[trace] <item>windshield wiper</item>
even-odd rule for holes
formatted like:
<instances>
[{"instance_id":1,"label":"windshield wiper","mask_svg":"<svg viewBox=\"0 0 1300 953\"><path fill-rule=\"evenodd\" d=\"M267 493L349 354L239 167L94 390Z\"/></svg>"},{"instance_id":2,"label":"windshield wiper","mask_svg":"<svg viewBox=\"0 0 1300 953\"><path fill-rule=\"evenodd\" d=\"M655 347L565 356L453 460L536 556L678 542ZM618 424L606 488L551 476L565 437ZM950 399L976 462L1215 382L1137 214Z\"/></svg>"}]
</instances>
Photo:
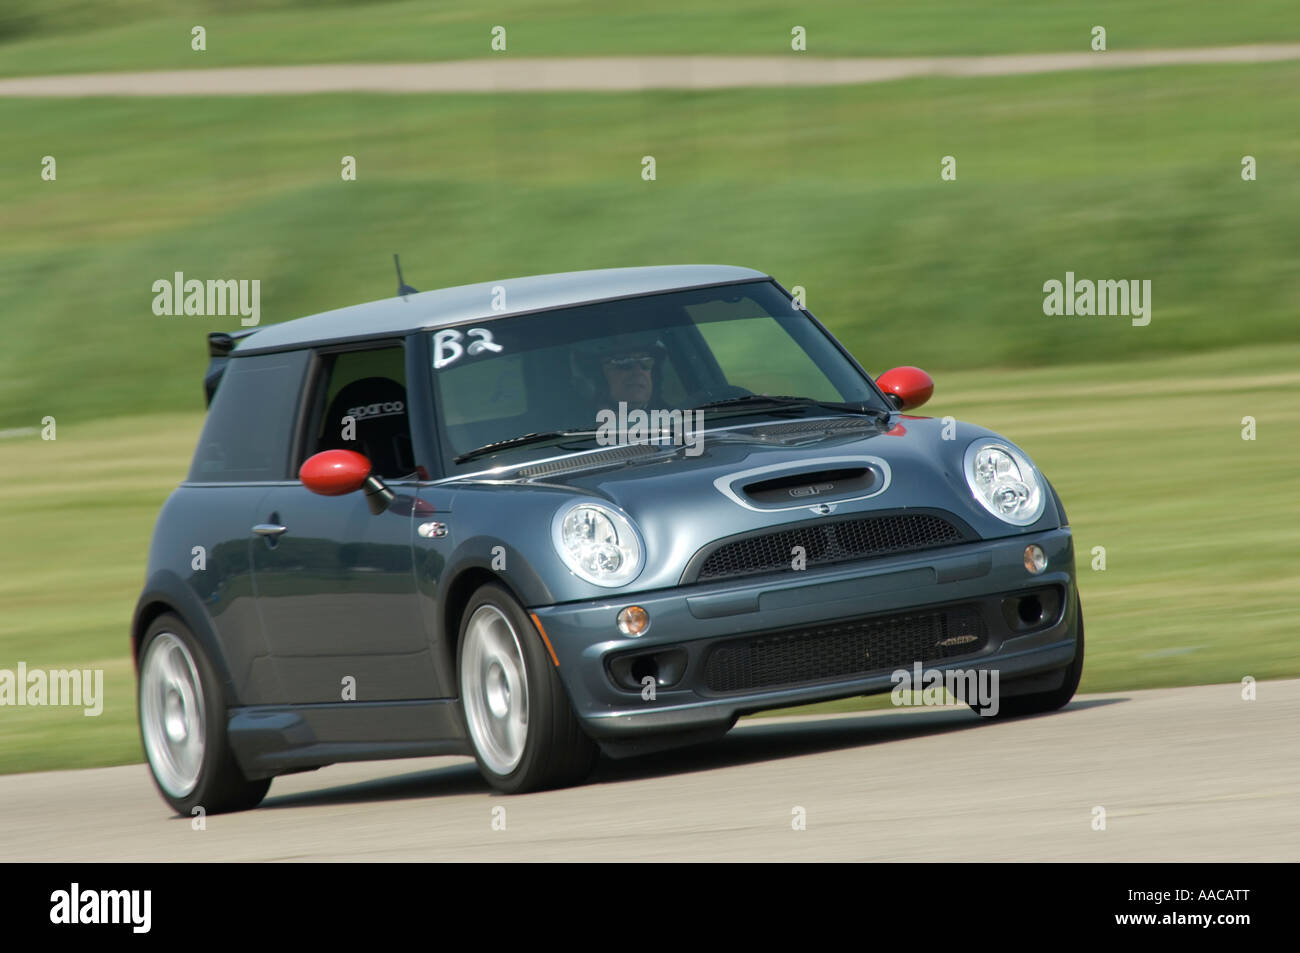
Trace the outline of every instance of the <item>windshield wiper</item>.
<instances>
[{"instance_id":1,"label":"windshield wiper","mask_svg":"<svg viewBox=\"0 0 1300 953\"><path fill-rule=\"evenodd\" d=\"M595 437L599 431L589 430L558 430L554 431L531 433L487 444L461 454L455 457L453 462L457 464L504 449L565 437Z\"/></svg>"},{"instance_id":2,"label":"windshield wiper","mask_svg":"<svg viewBox=\"0 0 1300 953\"><path fill-rule=\"evenodd\" d=\"M882 422L887 421L891 415L891 411L887 409L870 407L863 402L839 402L817 401L817 406L829 409L842 411L848 413L867 416Z\"/></svg>"},{"instance_id":3,"label":"windshield wiper","mask_svg":"<svg viewBox=\"0 0 1300 953\"><path fill-rule=\"evenodd\" d=\"M810 398L779 395L767 395L749 394L711 401L689 409L692 410L708 410L732 407L744 407L748 405L763 404L781 407L796 407L812 405L817 402Z\"/></svg>"},{"instance_id":4,"label":"windshield wiper","mask_svg":"<svg viewBox=\"0 0 1300 953\"><path fill-rule=\"evenodd\" d=\"M872 417L879 420L886 420L891 412L883 409L867 407L864 403L843 403L817 400L812 398L782 395L756 395L752 394L712 401L690 409L695 410L709 410L733 407L758 411L765 405L781 409L796 409L802 407L819 407Z\"/></svg>"}]
</instances>

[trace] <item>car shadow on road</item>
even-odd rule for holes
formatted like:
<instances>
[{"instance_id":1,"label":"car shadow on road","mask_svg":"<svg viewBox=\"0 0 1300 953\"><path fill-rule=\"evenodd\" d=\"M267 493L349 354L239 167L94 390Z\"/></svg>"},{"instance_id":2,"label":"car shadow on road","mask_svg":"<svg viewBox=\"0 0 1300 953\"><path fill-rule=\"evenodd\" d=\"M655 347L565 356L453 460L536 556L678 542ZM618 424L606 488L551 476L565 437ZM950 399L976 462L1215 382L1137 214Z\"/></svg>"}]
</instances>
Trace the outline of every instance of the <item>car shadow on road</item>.
<instances>
[{"instance_id":1,"label":"car shadow on road","mask_svg":"<svg viewBox=\"0 0 1300 953\"><path fill-rule=\"evenodd\" d=\"M850 715L808 716L804 721L767 723L764 718L744 721L723 738L686 747L622 759L602 757L587 784L619 783L854 748L956 732L985 730L1027 719L990 722L962 707L938 710L873 712ZM406 799L444 797L493 792L471 760L462 763L378 779L267 798L259 810ZM1125 701L1121 698L1075 700L1059 712L1035 718L1066 718L1072 713Z\"/></svg>"},{"instance_id":2,"label":"car shadow on road","mask_svg":"<svg viewBox=\"0 0 1300 953\"><path fill-rule=\"evenodd\" d=\"M272 792L257 810L437 797L457 796L491 791L473 761L467 759L460 763L432 769L291 794L276 796L272 786Z\"/></svg>"},{"instance_id":3,"label":"car shadow on road","mask_svg":"<svg viewBox=\"0 0 1300 953\"><path fill-rule=\"evenodd\" d=\"M867 748L875 745L955 732L978 731L1027 719L1021 718L992 722L961 706L937 710L873 712L855 716L836 715L820 718L810 715L806 721L768 724L764 718L743 721L724 738L694 746L626 759L602 758L590 783L614 783L746 764L852 748ZM1058 717L1124 700L1120 699L1076 700L1057 713L1030 717Z\"/></svg>"}]
</instances>

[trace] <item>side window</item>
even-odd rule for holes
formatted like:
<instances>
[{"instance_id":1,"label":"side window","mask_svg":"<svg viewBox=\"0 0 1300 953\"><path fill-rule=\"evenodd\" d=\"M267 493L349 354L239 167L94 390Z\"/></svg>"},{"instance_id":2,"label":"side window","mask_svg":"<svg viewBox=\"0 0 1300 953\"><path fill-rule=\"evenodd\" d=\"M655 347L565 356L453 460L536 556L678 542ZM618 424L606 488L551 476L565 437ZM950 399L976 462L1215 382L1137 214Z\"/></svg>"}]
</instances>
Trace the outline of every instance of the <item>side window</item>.
<instances>
[{"instance_id":1,"label":"side window","mask_svg":"<svg viewBox=\"0 0 1300 953\"><path fill-rule=\"evenodd\" d=\"M284 480L289 478L288 468L294 421L308 356L306 350L231 359L226 368L208 411L188 479L194 482L251 482Z\"/></svg>"},{"instance_id":2,"label":"side window","mask_svg":"<svg viewBox=\"0 0 1300 953\"><path fill-rule=\"evenodd\" d=\"M303 459L317 452L332 449L349 449L363 454L370 460L377 475L390 479L410 477L415 469L407 403L404 347L396 346L325 354L321 356L323 367L317 377L311 403Z\"/></svg>"}]
</instances>

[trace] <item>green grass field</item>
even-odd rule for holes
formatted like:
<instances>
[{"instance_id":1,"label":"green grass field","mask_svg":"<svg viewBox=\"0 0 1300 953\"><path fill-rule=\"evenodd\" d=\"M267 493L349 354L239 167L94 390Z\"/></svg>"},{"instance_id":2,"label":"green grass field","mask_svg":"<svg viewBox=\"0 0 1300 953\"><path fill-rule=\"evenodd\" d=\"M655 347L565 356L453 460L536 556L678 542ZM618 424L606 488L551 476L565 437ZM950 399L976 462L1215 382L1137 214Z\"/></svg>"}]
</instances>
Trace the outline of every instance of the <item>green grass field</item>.
<instances>
[{"instance_id":1,"label":"green grass field","mask_svg":"<svg viewBox=\"0 0 1300 953\"><path fill-rule=\"evenodd\" d=\"M1295 638L1300 542L1293 485L1300 434L1300 344L1111 364L1010 371L967 370L940 375L929 413L971 420L1005 433L1028 450L1064 496L1074 532L1089 641L1082 691L1107 691L1300 675L1300 649ZM104 668L107 700L101 717L84 717L79 710L11 708L0 711L0 773L121 763L139 759L127 631L140 586L154 517L166 494L184 476L201 417L189 411L59 426L55 442L34 437L0 440L0 538L18 543L0 547L0 666ZM1241 440L1241 417L1257 419L1257 440ZM879 702L854 699L811 710L848 710ZM1091 570L1095 546L1106 547L1106 571Z\"/></svg>"},{"instance_id":2,"label":"green grass field","mask_svg":"<svg viewBox=\"0 0 1300 953\"><path fill-rule=\"evenodd\" d=\"M790 54L792 27L805 27L808 56L898 56L1088 50L1094 25L1106 27L1109 50L1300 41L1300 18L1291 0L1242 0L1229 4L1205 0L1059 0L1046 5L1032 0L827 0L793 5L754 0L702 5L694 0L664 0L647 7L620 7L568 0L499 0L486 8L456 9L420 0L376 3L342 0L8 0L0 11L0 75L330 62L382 62L460 59L491 55L490 30L499 24L507 29L507 56L651 54ZM207 30L207 51L191 50L191 28L199 24Z\"/></svg>"},{"instance_id":3,"label":"green grass field","mask_svg":"<svg viewBox=\"0 0 1300 953\"><path fill-rule=\"evenodd\" d=\"M235 318L155 317L152 282L169 276L260 278L264 322L391 295L396 286L390 254L400 251L408 280L419 289L574 268L697 262L750 265L807 290L807 302L875 371L902 361L937 368L1069 364L1300 339L1300 274L1286 250L1300 246L1300 127L1294 122L1300 63L953 81L933 80L840 89L641 95L331 97L182 100L0 101L0 126L24 132L0 144L0 330L0 429L34 425L47 413L63 422L197 406L206 330L238 326ZM1155 311L1150 327L1132 328L1125 319L1044 317L1042 284L1069 271L1082 276L1152 279ZM1259 181L1241 181L1241 155L1258 157ZM940 181L940 158L956 155L958 180ZM358 181L341 181L343 155L357 157ZM57 181L40 180L40 157L57 159ZM641 180L641 157L656 156L657 180Z\"/></svg>"}]
</instances>

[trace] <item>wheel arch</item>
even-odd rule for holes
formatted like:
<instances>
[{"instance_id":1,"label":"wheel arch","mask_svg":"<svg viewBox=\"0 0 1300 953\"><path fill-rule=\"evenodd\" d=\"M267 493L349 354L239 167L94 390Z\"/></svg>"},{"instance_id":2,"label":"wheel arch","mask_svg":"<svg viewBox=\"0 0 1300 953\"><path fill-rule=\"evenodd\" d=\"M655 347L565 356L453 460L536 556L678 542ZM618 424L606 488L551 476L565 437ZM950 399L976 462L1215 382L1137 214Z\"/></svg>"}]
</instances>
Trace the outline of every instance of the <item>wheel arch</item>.
<instances>
[{"instance_id":1,"label":"wheel arch","mask_svg":"<svg viewBox=\"0 0 1300 953\"><path fill-rule=\"evenodd\" d=\"M471 564L462 567L455 573L448 584L441 602L441 618L447 654L448 671L454 673L459 660L459 634L464 612L474 593L484 585L494 583L503 587L528 614L527 603L516 586L508 578L484 565Z\"/></svg>"},{"instance_id":2,"label":"wheel arch","mask_svg":"<svg viewBox=\"0 0 1300 953\"><path fill-rule=\"evenodd\" d=\"M138 678L141 644L148 629L160 616L171 613L181 619L199 642L202 650L222 683L227 698L234 704L238 704L238 693L225 654L222 650L212 620L191 590L173 573L163 570L151 577L137 602L131 626L131 647L133 664Z\"/></svg>"}]
</instances>

